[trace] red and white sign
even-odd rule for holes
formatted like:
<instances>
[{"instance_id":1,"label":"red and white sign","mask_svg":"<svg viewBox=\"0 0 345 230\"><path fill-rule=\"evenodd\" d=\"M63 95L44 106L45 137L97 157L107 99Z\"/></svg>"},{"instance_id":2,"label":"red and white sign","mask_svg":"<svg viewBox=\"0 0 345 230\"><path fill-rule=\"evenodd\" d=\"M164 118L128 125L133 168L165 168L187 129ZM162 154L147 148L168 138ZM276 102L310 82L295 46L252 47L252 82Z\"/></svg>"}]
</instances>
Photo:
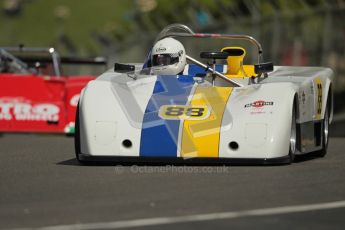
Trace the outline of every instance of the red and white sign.
<instances>
[{"instance_id":1,"label":"red and white sign","mask_svg":"<svg viewBox=\"0 0 345 230\"><path fill-rule=\"evenodd\" d=\"M4 120L8 121L12 120L23 121L48 121L57 122L59 119L59 115L60 109L57 105L49 103L32 103L29 101L25 101L19 98L0 98L0 120Z\"/></svg>"}]
</instances>

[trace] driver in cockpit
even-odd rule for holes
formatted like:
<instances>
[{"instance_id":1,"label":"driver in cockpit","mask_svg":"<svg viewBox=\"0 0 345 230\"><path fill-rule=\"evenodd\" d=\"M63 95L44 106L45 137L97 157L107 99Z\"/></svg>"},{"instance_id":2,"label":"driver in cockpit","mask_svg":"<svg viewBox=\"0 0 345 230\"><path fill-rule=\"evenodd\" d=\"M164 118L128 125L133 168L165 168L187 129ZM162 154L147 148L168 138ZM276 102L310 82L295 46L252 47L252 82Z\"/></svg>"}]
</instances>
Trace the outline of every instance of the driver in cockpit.
<instances>
[{"instance_id":1,"label":"driver in cockpit","mask_svg":"<svg viewBox=\"0 0 345 230\"><path fill-rule=\"evenodd\" d=\"M168 37L158 41L153 47L151 51L151 68L152 74L159 75L177 75L182 73L186 65L186 54L185 49L181 42L173 38Z\"/></svg>"}]
</instances>

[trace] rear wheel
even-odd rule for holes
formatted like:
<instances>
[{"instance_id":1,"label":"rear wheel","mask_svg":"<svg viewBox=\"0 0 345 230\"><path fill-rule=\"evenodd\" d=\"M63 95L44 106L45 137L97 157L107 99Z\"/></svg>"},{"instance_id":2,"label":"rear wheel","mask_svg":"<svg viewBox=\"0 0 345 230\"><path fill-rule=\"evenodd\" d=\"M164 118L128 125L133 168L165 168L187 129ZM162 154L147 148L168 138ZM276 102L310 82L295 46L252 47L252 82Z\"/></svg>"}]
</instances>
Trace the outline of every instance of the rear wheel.
<instances>
[{"instance_id":1,"label":"rear wheel","mask_svg":"<svg viewBox=\"0 0 345 230\"><path fill-rule=\"evenodd\" d=\"M296 148L297 144L296 143L297 137L296 133L297 133L296 113L296 105L294 102L292 111L291 126L290 138L289 151L289 163L293 163L293 162L295 158Z\"/></svg>"},{"instance_id":2,"label":"rear wheel","mask_svg":"<svg viewBox=\"0 0 345 230\"><path fill-rule=\"evenodd\" d=\"M324 118L322 124L322 129L323 129L321 133L322 143L322 148L321 150L316 152L316 154L320 157L324 157L327 153L328 144L329 140L329 127L330 119L329 102L327 102L327 105L326 105Z\"/></svg>"}]
</instances>

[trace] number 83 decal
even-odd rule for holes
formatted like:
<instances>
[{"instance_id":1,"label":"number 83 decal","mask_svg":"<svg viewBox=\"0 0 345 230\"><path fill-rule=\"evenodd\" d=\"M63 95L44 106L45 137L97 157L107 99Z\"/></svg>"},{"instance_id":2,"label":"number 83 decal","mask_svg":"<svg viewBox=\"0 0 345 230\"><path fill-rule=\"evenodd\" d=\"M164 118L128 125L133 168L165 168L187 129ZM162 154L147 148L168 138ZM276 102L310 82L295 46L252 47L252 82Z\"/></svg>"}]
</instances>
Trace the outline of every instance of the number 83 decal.
<instances>
[{"instance_id":1,"label":"number 83 decal","mask_svg":"<svg viewBox=\"0 0 345 230\"><path fill-rule=\"evenodd\" d=\"M201 106L195 105L191 106L175 105L164 105L160 107L159 112L159 116L164 119L171 120L202 120L208 118L210 114L210 110L207 106L199 105Z\"/></svg>"}]
</instances>

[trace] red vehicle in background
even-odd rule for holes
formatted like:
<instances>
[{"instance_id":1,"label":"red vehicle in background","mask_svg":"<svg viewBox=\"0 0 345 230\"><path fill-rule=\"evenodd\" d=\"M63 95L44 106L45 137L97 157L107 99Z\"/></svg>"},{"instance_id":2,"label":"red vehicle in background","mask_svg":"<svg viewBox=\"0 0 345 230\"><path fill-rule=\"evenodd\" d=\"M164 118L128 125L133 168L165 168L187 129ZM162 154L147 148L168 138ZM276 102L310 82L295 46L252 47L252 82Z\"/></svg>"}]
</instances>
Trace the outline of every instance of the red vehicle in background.
<instances>
[{"instance_id":1,"label":"red vehicle in background","mask_svg":"<svg viewBox=\"0 0 345 230\"><path fill-rule=\"evenodd\" d=\"M0 48L0 132L36 132L65 133L69 134L74 133L74 127L76 108L79 98L80 91L87 83L105 70L107 64L105 59L101 57L93 58L74 58L60 57L54 48L41 48L7 47L5 48Z\"/></svg>"}]
</instances>

